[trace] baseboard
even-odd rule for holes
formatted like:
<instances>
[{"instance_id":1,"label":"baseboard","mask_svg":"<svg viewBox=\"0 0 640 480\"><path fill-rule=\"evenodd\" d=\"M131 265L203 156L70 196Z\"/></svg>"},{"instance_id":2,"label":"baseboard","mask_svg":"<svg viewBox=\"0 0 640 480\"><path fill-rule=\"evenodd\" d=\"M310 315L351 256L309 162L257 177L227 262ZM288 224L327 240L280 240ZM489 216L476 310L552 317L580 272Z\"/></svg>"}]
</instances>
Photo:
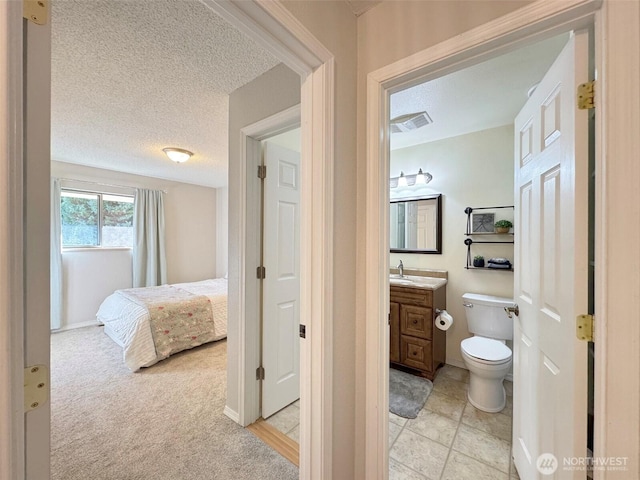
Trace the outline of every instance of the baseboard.
<instances>
[{"instance_id":1,"label":"baseboard","mask_svg":"<svg viewBox=\"0 0 640 480\"><path fill-rule=\"evenodd\" d=\"M464 362L465 361L454 359L448 359L444 362L449 365L450 365L467 370L468 370Z\"/></svg>"},{"instance_id":2,"label":"baseboard","mask_svg":"<svg viewBox=\"0 0 640 480\"><path fill-rule=\"evenodd\" d=\"M234 421L234 422L239 424L239 414L228 406L225 406L223 413L229 418Z\"/></svg>"},{"instance_id":3,"label":"baseboard","mask_svg":"<svg viewBox=\"0 0 640 480\"><path fill-rule=\"evenodd\" d=\"M76 323L68 325L66 325L58 329L52 330L51 329L51 333L57 333L65 331L70 330L92 326L102 326L96 321L98 320L92 320L90 321Z\"/></svg>"}]
</instances>

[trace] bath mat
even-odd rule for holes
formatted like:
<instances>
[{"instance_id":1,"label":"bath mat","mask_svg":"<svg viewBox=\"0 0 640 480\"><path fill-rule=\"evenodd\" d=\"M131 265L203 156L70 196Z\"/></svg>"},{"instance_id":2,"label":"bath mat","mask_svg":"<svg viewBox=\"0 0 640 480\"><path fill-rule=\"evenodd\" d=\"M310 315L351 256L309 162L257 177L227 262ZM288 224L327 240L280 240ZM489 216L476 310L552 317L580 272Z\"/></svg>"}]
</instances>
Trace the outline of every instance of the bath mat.
<instances>
[{"instance_id":1,"label":"bath mat","mask_svg":"<svg viewBox=\"0 0 640 480\"><path fill-rule=\"evenodd\" d=\"M423 407L433 388L433 384L430 380L403 372L395 369L390 369L389 380L389 411L401 417L415 419Z\"/></svg>"}]
</instances>

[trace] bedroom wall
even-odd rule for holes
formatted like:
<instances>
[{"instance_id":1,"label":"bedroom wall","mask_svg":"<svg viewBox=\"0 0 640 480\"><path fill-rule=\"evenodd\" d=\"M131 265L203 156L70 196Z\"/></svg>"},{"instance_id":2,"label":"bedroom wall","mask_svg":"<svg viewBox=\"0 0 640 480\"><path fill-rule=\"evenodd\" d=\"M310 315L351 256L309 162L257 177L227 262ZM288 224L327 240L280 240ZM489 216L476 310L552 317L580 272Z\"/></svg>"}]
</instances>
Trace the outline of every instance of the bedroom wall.
<instances>
[{"instance_id":1,"label":"bedroom wall","mask_svg":"<svg viewBox=\"0 0 640 480\"><path fill-rule=\"evenodd\" d=\"M62 185L117 193L133 193L135 187L165 190L165 210L167 277L169 283L195 281L216 276L217 214L216 189L148 177L54 161L52 165L52 177L113 184L132 187L128 188L107 187L79 182L65 181ZM95 314L102 300L117 288L131 288L132 282L131 249L71 249L63 252L64 294L62 329L75 328L86 325L94 324Z\"/></svg>"},{"instance_id":2,"label":"bedroom wall","mask_svg":"<svg viewBox=\"0 0 640 480\"><path fill-rule=\"evenodd\" d=\"M480 293L512 298L513 294L513 272L464 269L467 250L463 242L467 219L464 209L468 206L476 207L506 205L513 205L513 127L509 125L392 151L390 158L390 176L398 176L400 171L415 173L420 168L432 174L434 179L425 187L409 187L403 191L405 195L442 193L442 223L443 245L442 255L390 253L390 266L395 266L402 260L405 268L423 268L447 270L449 281L447 288L447 310L454 318L454 324L447 332L447 363L465 368L460 352L460 342L469 336L461 295L467 292ZM486 245L473 247L472 254L481 254L486 258L502 256L513 260L513 245ZM496 219L503 218L513 219L513 209L496 212Z\"/></svg>"},{"instance_id":3,"label":"bedroom wall","mask_svg":"<svg viewBox=\"0 0 640 480\"><path fill-rule=\"evenodd\" d=\"M228 272L228 226L229 216L228 187L216 189L216 278L224 277Z\"/></svg>"}]
</instances>

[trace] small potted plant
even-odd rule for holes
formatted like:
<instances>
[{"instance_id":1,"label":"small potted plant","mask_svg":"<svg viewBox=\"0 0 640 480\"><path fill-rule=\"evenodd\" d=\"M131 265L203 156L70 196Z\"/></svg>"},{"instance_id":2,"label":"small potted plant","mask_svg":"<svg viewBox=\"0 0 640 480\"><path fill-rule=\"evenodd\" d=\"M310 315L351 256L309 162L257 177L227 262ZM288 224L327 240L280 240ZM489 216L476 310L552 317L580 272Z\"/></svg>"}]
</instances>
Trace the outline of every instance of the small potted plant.
<instances>
[{"instance_id":1,"label":"small potted plant","mask_svg":"<svg viewBox=\"0 0 640 480\"><path fill-rule=\"evenodd\" d=\"M484 257L480 255L476 255L473 260L473 266L476 267L484 267Z\"/></svg>"},{"instance_id":2,"label":"small potted plant","mask_svg":"<svg viewBox=\"0 0 640 480\"><path fill-rule=\"evenodd\" d=\"M504 234L509 233L510 230L513 225L511 221L507 220L500 220L496 222L495 222L494 226L496 230L496 233L500 234Z\"/></svg>"}]
</instances>

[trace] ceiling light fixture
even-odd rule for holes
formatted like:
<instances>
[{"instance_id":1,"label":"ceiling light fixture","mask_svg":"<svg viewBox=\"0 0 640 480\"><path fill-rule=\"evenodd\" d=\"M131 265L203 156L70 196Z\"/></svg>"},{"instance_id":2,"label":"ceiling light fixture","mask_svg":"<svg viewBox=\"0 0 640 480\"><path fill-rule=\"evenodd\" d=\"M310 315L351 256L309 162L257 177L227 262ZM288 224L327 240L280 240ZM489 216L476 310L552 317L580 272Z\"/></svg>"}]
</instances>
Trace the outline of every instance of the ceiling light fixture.
<instances>
[{"instance_id":1,"label":"ceiling light fixture","mask_svg":"<svg viewBox=\"0 0 640 480\"><path fill-rule=\"evenodd\" d=\"M177 163L183 163L189 160L193 153L187 150L171 147L167 147L162 149L165 154L173 161Z\"/></svg>"},{"instance_id":2,"label":"ceiling light fixture","mask_svg":"<svg viewBox=\"0 0 640 480\"><path fill-rule=\"evenodd\" d=\"M431 174L427 172L425 172L420 168L418 173L416 174L405 175L402 170L399 177L394 177L390 178L390 188L397 188L418 185L425 185L429 183L433 178Z\"/></svg>"}]
</instances>

